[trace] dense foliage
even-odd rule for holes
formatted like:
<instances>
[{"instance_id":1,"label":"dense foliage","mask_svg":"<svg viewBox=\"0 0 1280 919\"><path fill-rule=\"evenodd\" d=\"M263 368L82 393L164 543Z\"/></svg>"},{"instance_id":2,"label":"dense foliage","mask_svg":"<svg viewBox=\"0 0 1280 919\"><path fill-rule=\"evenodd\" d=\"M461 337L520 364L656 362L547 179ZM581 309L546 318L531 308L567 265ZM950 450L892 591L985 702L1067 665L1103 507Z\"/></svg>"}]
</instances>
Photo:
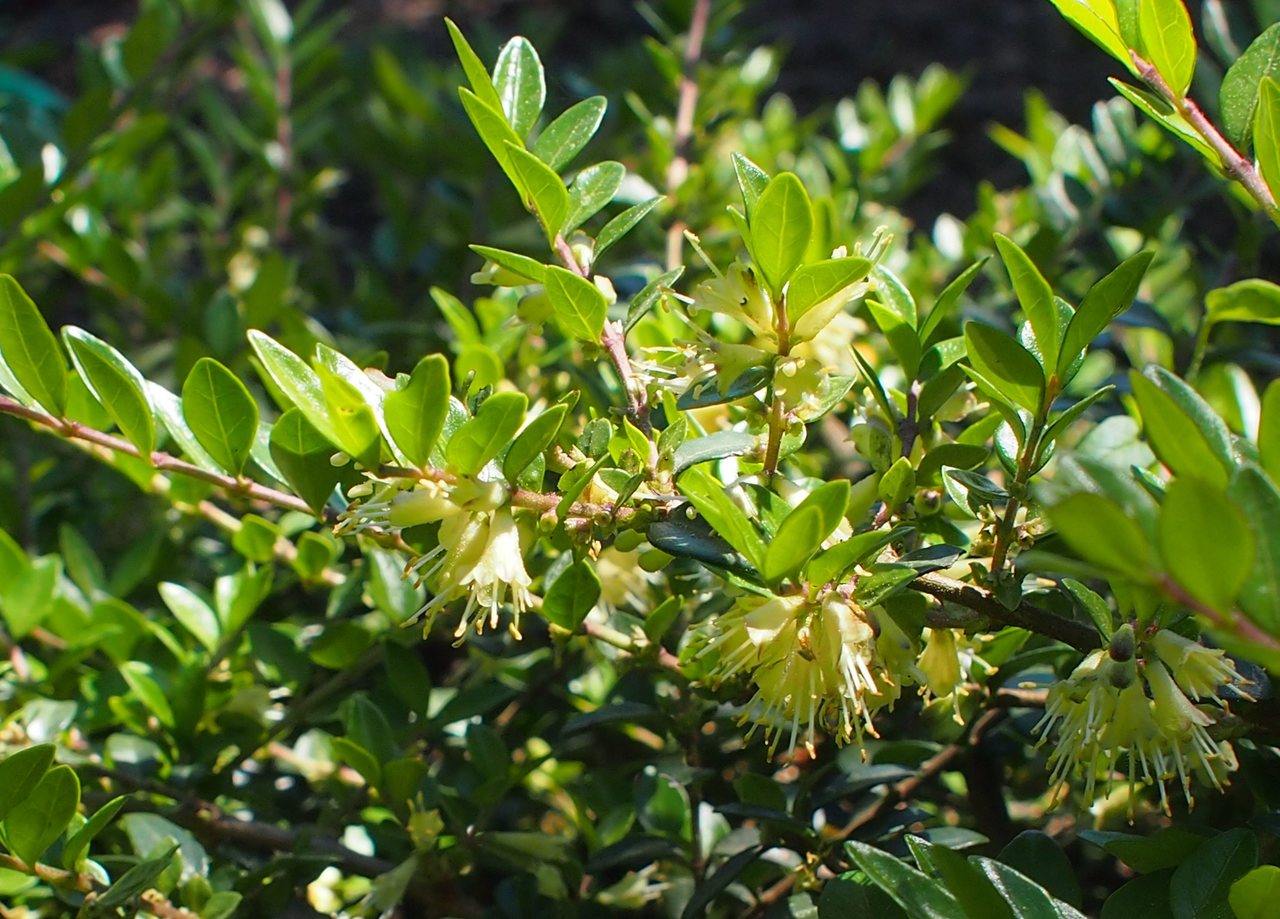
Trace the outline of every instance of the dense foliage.
<instances>
[{"instance_id":1,"label":"dense foliage","mask_svg":"<svg viewBox=\"0 0 1280 919\"><path fill-rule=\"evenodd\" d=\"M1273 281L1280 210L1280 26L1275 2L1205 3L1198 31L1181 0L1051 0L1124 74L1087 126L1072 125L1029 92L1024 128L993 127L995 142L1027 166L1027 188L976 188L973 213L918 227L903 213L946 154L945 120L965 80L936 66L806 115L770 89L781 59L735 30L735 6L699 0L646 10L657 34L560 74L526 38L472 40L446 20L455 60L436 60L391 41L360 49L340 43L347 16L278 0L144 0L130 29L84 46L74 99L12 63L0 76L0 643L0 916L537 915L1070 917L1271 915L1280 819L1280 726L1269 675L1280 672L1280 403L1270 326L1280 324L1280 286Z\"/></svg>"}]
</instances>

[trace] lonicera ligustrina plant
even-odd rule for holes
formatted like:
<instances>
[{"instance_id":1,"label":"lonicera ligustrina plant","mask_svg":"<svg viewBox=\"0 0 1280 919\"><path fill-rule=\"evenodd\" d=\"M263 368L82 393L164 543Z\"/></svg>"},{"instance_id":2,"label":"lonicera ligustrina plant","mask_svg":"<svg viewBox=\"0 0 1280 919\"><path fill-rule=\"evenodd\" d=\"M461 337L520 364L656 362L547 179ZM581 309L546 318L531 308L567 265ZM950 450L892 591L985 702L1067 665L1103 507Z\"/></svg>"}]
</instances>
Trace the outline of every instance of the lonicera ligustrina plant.
<instances>
[{"instance_id":1,"label":"lonicera ligustrina plant","mask_svg":"<svg viewBox=\"0 0 1280 919\"><path fill-rule=\"evenodd\" d=\"M743 915L896 916L1269 915L1279 758L1269 676L1280 662L1280 384L1258 391L1258 346L1215 331L1280 321L1280 287L1264 278L1189 279L1186 262L1216 256L1178 228L1179 201L1144 208L1145 229L1105 204L1177 154L1117 100L1098 107L1094 134L1063 128L1033 99L1028 137L998 131L1042 186L1004 197L987 190L969 224L945 214L926 237L886 203L906 198L941 139L933 130L962 84L938 69L838 104L835 142L776 98L698 134L698 93L754 107L774 67L769 51L701 48L730 12L695 0L688 32L650 50L681 102L671 119L630 98L649 149L592 154L610 103L596 95L547 113L547 77L531 41L513 37L490 63L448 22L465 86L445 97L451 69L419 81L384 47L372 51L373 84L323 83L341 69L326 48L341 22L249 0L242 4L154 4L99 64L119 126L67 111L59 133L40 118L43 170L10 169L0 199L14 273L0 276L0 396L14 450L3 479L29 528L1 534L0 911L7 915L252 916L308 905L328 915ZM1182 0L1053 0L1063 14L1146 85L1120 93L1210 161L1237 226L1236 267L1260 264L1280 182L1280 25L1240 49L1216 2L1204 4L1222 54L1221 129L1190 97L1198 45ZM445 177L504 220L463 251L448 193L438 223L404 205L419 175L378 144L349 143L388 205L376 242L352 273L385 319L397 277L441 320L430 354L350 322L336 335L307 312L338 299L325 258L326 197L340 182L323 160L340 120L319 111L365 92L372 135L424 152L423 126L469 130ZM174 297L196 241L217 267L197 285L210 342L124 351L77 324L54 333L23 285L24 259L41 255L123 306L119 328L184 326L194 301ZM189 38L230 25L256 107L239 120L217 95L173 75L212 67ZM472 290L422 284L416 252L466 259ZM151 521L124 545L89 498ZM168 91L178 103L140 139L137 106ZM121 473L100 483L76 451ZM43 553L44 518L56 522L57 551Z\"/></svg>"}]
</instances>

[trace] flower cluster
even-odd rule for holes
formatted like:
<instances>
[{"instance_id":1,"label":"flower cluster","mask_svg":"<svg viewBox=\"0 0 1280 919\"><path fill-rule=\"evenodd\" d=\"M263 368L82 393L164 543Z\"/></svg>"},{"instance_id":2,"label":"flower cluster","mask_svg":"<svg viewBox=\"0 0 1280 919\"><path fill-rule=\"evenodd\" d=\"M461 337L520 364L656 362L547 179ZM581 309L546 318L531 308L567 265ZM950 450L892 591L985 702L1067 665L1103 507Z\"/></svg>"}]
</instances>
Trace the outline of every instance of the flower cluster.
<instances>
[{"instance_id":1,"label":"flower cluster","mask_svg":"<svg viewBox=\"0 0 1280 919\"><path fill-rule=\"evenodd\" d=\"M916 649L890 616L867 610L835 589L813 600L800 595L740 598L733 608L710 622L714 636L700 655L711 662L709 682L714 685L741 674L749 676L756 688L741 720L763 726L773 752L783 731L789 731L791 752L800 738L812 754L818 730L829 732L839 744L861 739L866 734L876 735L872 718L876 711L895 702L904 684L916 682L920 676L914 665Z\"/></svg>"},{"instance_id":2,"label":"flower cluster","mask_svg":"<svg viewBox=\"0 0 1280 919\"><path fill-rule=\"evenodd\" d=\"M1126 625L1116 632L1108 649L1092 652L1067 679L1055 685L1049 692L1045 715L1035 730L1056 733L1056 743L1049 758L1053 784L1060 785L1072 771L1084 777L1086 797L1093 798L1100 767L1109 787L1124 756L1127 781L1131 791L1139 778L1158 787L1163 808L1170 809L1164 783L1176 778L1189 805L1193 803L1191 784L1193 775L1221 790L1237 763L1231 743L1213 739L1208 730L1224 703L1219 693L1222 687L1244 682L1222 650L1209 648L1161 628L1138 646L1132 627Z\"/></svg>"},{"instance_id":3,"label":"flower cluster","mask_svg":"<svg viewBox=\"0 0 1280 919\"><path fill-rule=\"evenodd\" d=\"M460 642L473 626L477 634L498 627L502 605L509 604L513 615L507 629L518 639L520 615L532 607L531 580L524 566L519 530L507 504L508 492L502 484L452 476L445 479L364 483L351 490L353 501L338 523L337 532L355 534L373 528L394 532L424 524L439 523L436 548L410 561L404 573L432 591L430 599L403 624L408 625L426 615L425 631L429 631L437 613L452 601L466 597L466 604L454 635Z\"/></svg>"}]
</instances>

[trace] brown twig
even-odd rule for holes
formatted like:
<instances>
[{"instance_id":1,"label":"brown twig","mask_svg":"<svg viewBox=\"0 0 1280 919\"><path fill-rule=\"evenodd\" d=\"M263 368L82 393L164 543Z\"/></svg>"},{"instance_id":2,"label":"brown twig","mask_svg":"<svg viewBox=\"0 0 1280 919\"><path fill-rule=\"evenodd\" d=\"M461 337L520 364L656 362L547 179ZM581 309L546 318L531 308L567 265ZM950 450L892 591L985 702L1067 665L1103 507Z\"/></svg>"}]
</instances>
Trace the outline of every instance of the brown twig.
<instances>
[{"instance_id":1,"label":"brown twig","mask_svg":"<svg viewBox=\"0 0 1280 919\"><path fill-rule=\"evenodd\" d=\"M673 197L687 177L693 144L694 126L699 89L696 77L696 71L701 58L710 10L710 0L695 0L683 59L674 130L674 155L668 167L666 182L668 195ZM670 227L667 234L666 269L671 270L680 265L683 235L688 225L677 218Z\"/></svg>"}]
</instances>

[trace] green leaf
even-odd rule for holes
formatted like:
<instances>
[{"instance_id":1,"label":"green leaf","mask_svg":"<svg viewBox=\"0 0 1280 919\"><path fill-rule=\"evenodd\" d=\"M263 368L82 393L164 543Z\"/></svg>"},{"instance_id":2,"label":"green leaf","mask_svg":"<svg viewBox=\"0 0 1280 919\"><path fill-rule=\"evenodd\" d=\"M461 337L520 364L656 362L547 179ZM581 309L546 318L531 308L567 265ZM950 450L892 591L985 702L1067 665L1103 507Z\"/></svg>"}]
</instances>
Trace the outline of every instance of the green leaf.
<instances>
[{"instance_id":1,"label":"green leaf","mask_svg":"<svg viewBox=\"0 0 1280 919\"><path fill-rule=\"evenodd\" d=\"M1277 902L1280 902L1280 868L1272 865L1263 865L1250 871L1231 885L1228 897L1228 902L1235 919L1268 919L1274 915Z\"/></svg>"},{"instance_id":2,"label":"green leaf","mask_svg":"<svg viewBox=\"0 0 1280 919\"><path fill-rule=\"evenodd\" d=\"M698 919L706 914L708 908L715 899L740 877L743 871L753 862L758 859L766 847L761 845L754 845L739 851L716 867L713 873L702 882L694 891L681 914L681 919Z\"/></svg>"},{"instance_id":3,"label":"green leaf","mask_svg":"<svg viewBox=\"0 0 1280 919\"><path fill-rule=\"evenodd\" d=\"M968 321L963 329L968 359L973 368L1005 398L1035 415L1041 412L1045 386L1044 370L1034 356L1011 337L990 326Z\"/></svg>"},{"instance_id":4,"label":"green leaf","mask_svg":"<svg viewBox=\"0 0 1280 919\"><path fill-rule=\"evenodd\" d=\"M1159 545L1165 568L1190 594L1218 611L1226 612L1233 608L1235 600L1251 570L1255 548L1245 515L1229 501L1221 489L1198 478L1180 477L1169 484L1161 510L1159 525Z\"/></svg>"},{"instance_id":5,"label":"green leaf","mask_svg":"<svg viewBox=\"0 0 1280 919\"><path fill-rule=\"evenodd\" d=\"M1280 380L1275 380L1268 385L1263 396L1258 428L1257 443L1261 464L1273 480L1280 481Z\"/></svg>"},{"instance_id":6,"label":"green leaf","mask_svg":"<svg viewBox=\"0 0 1280 919\"><path fill-rule=\"evenodd\" d=\"M1148 251L1139 253L1125 260L1111 272L1092 286L1081 302L1068 327L1056 365L1056 373L1065 381L1070 366L1087 348L1093 340L1118 316L1129 308L1137 294L1143 277L1153 258L1153 253Z\"/></svg>"},{"instance_id":7,"label":"green leaf","mask_svg":"<svg viewBox=\"0 0 1280 919\"><path fill-rule=\"evenodd\" d=\"M957 919L964 916L960 903L938 882L893 856L860 842L850 841L845 844L845 850L858 867L914 919Z\"/></svg>"},{"instance_id":8,"label":"green leaf","mask_svg":"<svg viewBox=\"0 0 1280 919\"><path fill-rule=\"evenodd\" d=\"M1264 78L1280 79L1280 23L1274 23L1260 34L1228 69L1221 82L1219 93L1219 104L1223 133L1236 148L1247 153L1252 140L1252 131L1260 100L1261 84Z\"/></svg>"},{"instance_id":9,"label":"green leaf","mask_svg":"<svg viewBox=\"0 0 1280 919\"><path fill-rule=\"evenodd\" d=\"M293 408L285 412L271 429L269 441L270 455L292 489L320 516L340 477L340 471L329 461L334 449L330 441L313 426L299 409Z\"/></svg>"},{"instance_id":10,"label":"green leaf","mask_svg":"<svg viewBox=\"0 0 1280 919\"><path fill-rule=\"evenodd\" d=\"M376 417L359 389L349 381L323 365L318 365L316 369L329 413L330 424L338 439L337 444L341 450L365 466L372 468L378 464L380 452L381 434Z\"/></svg>"},{"instance_id":11,"label":"green leaf","mask_svg":"<svg viewBox=\"0 0 1280 919\"><path fill-rule=\"evenodd\" d=\"M792 276L788 284L786 295L786 304L789 321L793 324L811 308L867 277L873 264L870 260L860 257L847 257L822 260L799 268Z\"/></svg>"},{"instance_id":12,"label":"green leaf","mask_svg":"<svg viewBox=\"0 0 1280 919\"><path fill-rule=\"evenodd\" d=\"M429 465L431 452L440 436L448 410L451 386L448 362L444 355L434 354L423 358L414 369L406 385L387 394L383 404L384 417L390 436L409 461L420 468Z\"/></svg>"},{"instance_id":13,"label":"green leaf","mask_svg":"<svg viewBox=\"0 0 1280 919\"><path fill-rule=\"evenodd\" d=\"M1106 831L1084 830L1080 834L1083 839L1101 847L1135 871L1144 874L1157 872L1179 866L1206 841L1206 837L1175 827L1165 827L1150 835L1141 835Z\"/></svg>"},{"instance_id":14,"label":"green leaf","mask_svg":"<svg viewBox=\"0 0 1280 919\"><path fill-rule=\"evenodd\" d=\"M579 559L566 568L561 573L544 593L542 612L550 622L570 631L576 631L600 597L601 583L593 565L586 559Z\"/></svg>"},{"instance_id":15,"label":"green leaf","mask_svg":"<svg viewBox=\"0 0 1280 919\"><path fill-rule=\"evenodd\" d=\"M754 526L734 501L726 494L724 485L702 466L694 466L682 472L677 482L678 487L712 528L717 533L746 558L758 569L762 568L765 552L765 546Z\"/></svg>"},{"instance_id":16,"label":"green leaf","mask_svg":"<svg viewBox=\"0 0 1280 919\"><path fill-rule=\"evenodd\" d=\"M162 599L179 623L211 652L215 651L221 638L221 625L216 613L209 604L187 587L173 582L161 582L157 589Z\"/></svg>"},{"instance_id":17,"label":"green leaf","mask_svg":"<svg viewBox=\"0 0 1280 919\"><path fill-rule=\"evenodd\" d=\"M0 611L3 615L3 620L13 638L23 638L43 622L52 609L62 572L62 562L59 556L53 555L37 559L22 571L15 580L0 585Z\"/></svg>"},{"instance_id":18,"label":"green leaf","mask_svg":"<svg viewBox=\"0 0 1280 919\"><path fill-rule=\"evenodd\" d=\"M558 404L551 407L531 420L514 440L503 462L503 473L508 482L515 483L522 472L542 454L545 449L553 443L560 430L568 411L568 405Z\"/></svg>"},{"instance_id":19,"label":"green leaf","mask_svg":"<svg viewBox=\"0 0 1280 919\"><path fill-rule=\"evenodd\" d=\"M79 863L87 856L89 844L110 822L119 812L127 801L126 796L122 795L108 801L100 807L88 821L68 839L63 847L62 858L63 867L69 871L77 871Z\"/></svg>"},{"instance_id":20,"label":"green leaf","mask_svg":"<svg viewBox=\"0 0 1280 919\"><path fill-rule=\"evenodd\" d=\"M1129 68L1133 68L1126 43L1121 36L1114 0L1050 0L1065 18L1082 33L1106 52Z\"/></svg>"},{"instance_id":21,"label":"green leaf","mask_svg":"<svg viewBox=\"0 0 1280 919\"><path fill-rule=\"evenodd\" d=\"M856 534L824 551L820 552L809 562L805 578L812 584L819 586L836 582L856 564L866 564L881 552L886 545L902 536L907 530L900 528L893 531L872 531Z\"/></svg>"},{"instance_id":22,"label":"green leaf","mask_svg":"<svg viewBox=\"0 0 1280 919\"><path fill-rule=\"evenodd\" d=\"M1103 598L1079 581L1069 578L1064 578L1061 583L1063 587L1071 596L1086 612L1104 639L1109 639L1114 630L1114 617L1112 611Z\"/></svg>"},{"instance_id":23,"label":"green leaf","mask_svg":"<svg viewBox=\"0 0 1280 919\"><path fill-rule=\"evenodd\" d=\"M1134 919L1138 917L1145 919L1174 919L1169 896L1169 885L1174 870L1167 869L1154 873L1136 877L1124 884L1107 898L1103 905L1100 919Z\"/></svg>"},{"instance_id":24,"label":"green leaf","mask_svg":"<svg viewBox=\"0 0 1280 919\"><path fill-rule=\"evenodd\" d=\"M553 170L559 170L568 164L587 144L599 128L607 108L607 99L602 96L593 96L574 104L543 129L530 150Z\"/></svg>"},{"instance_id":25,"label":"green leaf","mask_svg":"<svg viewBox=\"0 0 1280 919\"><path fill-rule=\"evenodd\" d=\"M1213 163L1218 162L1217 154L1204 140L1181 114L1172 109L1164 100L1147 90L1132 86L1116 79L1112 78L1108 80L1123 97L1201 154L1204 158Z\"/></svg>"},{"instance_id":26,"label":"green leaf","mask_svg":"<svg viewBox=\"0 0 1280 919\"><path fill-rule=\"evenodd\" d=\"M1246 517L1255 547L1254 565L1238 598L1239 605L1250 619L1272 635L1280 634L1280 494L1273 482L1253 466L1246 466L1235 473L1229 486L1227 494Z\"/></svg>"},{"instance_id":27,"label":"green leaf","mask_svg":"<svg viewBox=\"0 0 1280 919\"><path fill-rule=\"evenodd\" d=\"M1139 29L1144 54L1159 72L1175 95L1183 97L1190 85L1196 64L1196 42L1190 17L1183 0L1140 0L1138 9Z\"/></svg>"},{"instance_id":28,"label":"green leaf","mask_svg":"<svg viewBox=\"0 0 1280 919\"><path fill-rule=\"evenodd\" d=\"M80 783L72 767L65 765L56 765L49 769L31 791L10 810L4 822L5 838L8 848L29 866L34 866L45 852L66 830L77 810L80 799Z\"/></svg>"},{"instance_id":29,"label":"green leaf","mask_svg":"<svg viewBox=\"0 0 1280 919\"><path fill-rule=\"evenodd\" d=\"M474 476L510 442L521 426L529 402L525 393L499 392L493 394L482 403L475 416L462 425L448 441L445 450L446 461L460 474Z\"/></svg>"},{"instance_id":30,"label":"green leaf","mask_svg":"<svg viewBox=\"0 0 1280 919\"><path fill-rule=\"evenodd\" d=\"M164 691L155 679L150 665L140 661L127 661L119 665L119 672L129 687L133 697L142 703L156 718L163 727L172 728L175 722L172 710Z\"/></svg>"},{"instance_id":31,"label":"green leaf","mask_svg":"<svg viewBox=\"0 0 1280 919\"><path fill-rule=\"evenodd\" d=\"M1240 281L1225 287L1213 289L1205 295L1207 313L1206 320L1211 323L1226 321L1256 322L1274 325L1280 324L1280 286L1270 281L1254 278Z\"/></svg>"},{"instance_id":32,"label":"green leaf","mask_svg":"<svg viewBox=\"0 0 1280 919\"><path fill-rule=\"evenodd\" d=\"M49 414L60 418L66 409L66 366L54 335L30 297L11 275L0 273L0 359L23 389Z\"/></svg>"},{"instance_id":33,"label":"green leaf","mask_svg":"<svg viewBox=\"0 0 1280 919\"><path fill-rule=\"evenodd\" d=\"M604 253L628 233L663 200L664 196L659 195L628 208L607 222L596 237L593 252L593 263L597 262Z\"/></svg>"},{"instance_id":34,"label":"green leaf","mask_svg":"<svg viewBox=\"0 0 1280 919\"><path fill-rule=\"evenodd\" d=\"M867 299L866 304L877 325L885 336L902 367L903 374L909 379L915 379L919 370L921 355L921 345L914 327L893 309L874 299Z\"/></svg>"},{"instance_id":35,"label":"green leaf","mask_svg":"<svg viewBox=\"0 0 1280 919\"><path fill-rule=\"evenodd\" d=\"M545 281L546 291L553 305L558 325L567 336L581 340L599 343L607 313L607 300L604 294L590 281L571 271L555 266L547 266Z\"/></svg>"},{"instance_id":36,"label":"green leaf","mask_svg":"<svg viewBox=\"0 0 1280 919\"><path fill-rule=\"evenodd\" d=\"M932 843L922 837L909 834L904 838L922 871L936 875L960 904L967 919L1014 919L1009 906L977 867L962 855L944 846Z\"/></svg>"},{"instance_id":37,"label":"green leaf","mask_svg":"<svg viewBox=\"0 0 1280 919\"><path fill-rule=\"evenodd\" d=\"M1115 503L1101 495L1090 493L1076 493L1049 508L1049 516L1056 530L1081 557L1106 570L1119 572L1139 582L1148 580L1154 567L1154 554L1152 546L1138 524Z\"/></svg>"},{"instance_id":38,"label":"green leaf","mask_svg":"<svg viewBox=\"0 0 1280 919\"><path fill-rule=\"evenodd\" d=\"M1078 908L1082 902L1082 893L1075 869L1060 846L1044 832L1037 830L1024 830L999 852L998 860L1040 885L1053 897Z\"/></svg>"},{"instance_id":39,"label":"green leaf","mask_svg":"<svg viewBox=\"0 0 1280 919\"><path fill-rule=\"evenodd\" d=\"M939 295L937 300L919 328L919 340L926 346L932 344L933 335L943 321L950 313L961 296L976 278L987 261L987 257L983 257L969 266L947 285Z\"/></svg>"},{"instance_id":40,"label":"green leaf","mask_svg":"<svg viewBox=\"0 0 1280 919\"><path fill-rule=\"evenodd\" d=\"M1221 444L1213 422L1221 423L1206 405L1196 418L1186 412L1173 395L1142 374L1131 371L1130 378L1147 440L1161 461L1179 476L1198 477L1220 487L1226 485L1229 456L1224 460L1220 454ZM1210 443L1210 436L1216 441L1218 449Z\"/></svg>"},{"instance_id":41,"label":"green leaf","mask_svg":"<svg viewBox=\"0 0 1280 919\"><path fill-rule=\"evenodd\" d=\"M516 36L508 41L501 50L493 70L492 84L500 100L502 110L512 128L519 137L525 138L536 124L545 103L546 91L544 68L532 43L522 36Z\"/></svg>"},{"instance_id":42,"label":"green leaf","mask_svg":"<svg viewBox=\"0 0 1280 919\"><path fill-rule=\"evenodd\" d=\"M445 22L458 57L472 90L481 101L495 111L503 111L502 102L486 68L455 23L446 17Z\"/></svg>"},{"instance_id":43,"label":"green leaf","mask_svg":"<svg viewBox=\"0 0 1280 919\"><path fill-rule=\"evenodd\" d=\"M86 383L110 415L122 434L137 448L142 459L150 465L156 437L155 424L150 405L147 400L141 375L115 349L86 332L74 327L65 327L63 334L77 369Z\"/></svg>"},{"instance_id":44,"label":"green leaf","mask_svg":"<svg viewBox=\"0 0 1280 919\"><path fill-rule=\"evenodd\" d=\"M520 254L486 246L473 244L468 247L473 251L503 268L533 282L541 283L544 279L546 266L542 263L536 260Z\"/></svg>"},{"instance_id":45,"label":"green leaf","mask_svg":"<svg viewBox=\"0 0 1280 919\"><path fill-rule=\"evenodd\" d=\"M799 178L793 173L786 172L778 175L769 182L752 209L749 223L753 257L775 301L780 299L783 287L800 264L808 245L813 229L813 214L809 197Z\"/></svg>"},{"instance_id":46,"label":"green leaf","mask_svg":"<svg viewBox=\"0 0 1280 919\"><path fill-rule=\"evenodd\" d=\"M249 329L247 336L265 375L302 414L313 429L322 435L335 448L341 445L330 419L329 412L319 377L311 367L293 352L259 330Z\"/></svg>"},{"instance_id":47,"label":"green leaf","mask_svg":"<svg viewBox=\"0 0 1280 919\"><path fill-rule=\"evenodd\" d=\"M1253 831L1241 828L1226 831L1204 843L1175 870L1170 886L1170 899L1176 919L1233 919L1228 899L1232 885L1255 867L1258 862L1258 844Z\"/></svg>"},{"instance_id":48,"label":"green leaf","mask_svg":"<svg viewBox=\"0 0 1280 919\"><path fill-rule=\"evenodd\" d=\"M104 908L113 908L123 905L154 885L161 875L172 866L174 855L179 851L180 845L175 842L163 849L156 850L156 855L132 866L104 892L97 897L95 904Z\"/></svg>"},{"instance_id":49,"label":"green leaf","mask_svg":"<svg viewBox=\"0 0 1280 919\"><path fill-rule=\"evenodd\" d=\"M818 507L796 508L785 519L766 549L761 573L768 582L775 583L794 574L810 559L825 537L823 533L824 523L822 511Z\"/></svg>"},{"instance_id":50,"label":"green leaf","mask_svg":"<svg viewBox=\"0 0 1280 919\"><path fill-rule=\"evenodd\" d=\"M255 439L259 418L258 406L245 386L230 370L215 360L207 357L197 361L182 388L182 412L196 438L218 464L233 475L239 475L248 459Z\"/></svg>"},{"instance_id":51,"label":"green leaf","mask_svg":"<svg viewBox=\"0 0 1280 919\"><path fill-rule=\"evenodd\" d=\"M673 475L678 476L686 469L694 465L731 456L739 456L747 454L757 447L758 441L755 436L741 431L718 431L709 435L684 441L675 452L673 458Z\"/></svg>"},{"instance_id":52,"label":"green leaf","mask_svg":"<svg viewBox=\"0 0 1280 919\"><path fill-rule=\"evenodd\" d=\"M513 149L524 149L522 139L515 133L499 110L487 104L465 88L461 88L458 93L465 112L483 142L522 197L526 194L523 181L513 164L509 151Z\"/></svg>"},{"instance_id":53,"label":"green leaf","mask_svg":"<svg viewBox=\"0 0 1280 919\"><path fill-rule=\"evenodd\" d=\"M744 202L745 214L750 217L758 200L770 182L770 175L745 156L735 152L731 157L737 180Z\"/></svg>"},{"instance_id":54,"label":"green leaf","mask_svg":"<svg viewBox=\"0 0 1280 919\"><path fill-rule=\"evenodd\" d=\"M1085 919L1084 915L1070 905L1054 898L1044 888L1013 868L989 858L974 856L970 859L993 885L1011 907L1016 919Z\"/></svg>"},{"instance_id":55,"label":"green leaf","mask_svg":"<svg viewBox=\"0 0 1280 919\"><path fill-rule=\"evenodd\" d=\"M39 784L53 763L56 747L50 743L42 743L18 750L0 759L0 823L4 820L13 809L28 798L33 789Z\"/></svg>"},{"instance_id":56,"label":"green leaf","mask_svg":"<svg viewBox=\"0 0 1280 919\"><path fill-rule=\"evenodd\" d=\"M1057 366L1060 343L1058 317L1051 288L1038 269L1022 249L1010 239L1000 234L995 234L995 243L1010 277L1016 296L1031 327L1042 358L1045 371L1050 372Z\"/></svg>"},{"instance_id":57,"label":"green leaf","mask_svg":"<svg viewBox=\"0 0 1280 919\"><path fill-rule=\"evenodd\" d=\"M566 214L559 232L566 237L613 200L626 174L626 168L620 162L606 161L586 167L578 173L568 191L569 200Z\"/></svg>"},{"instance_id":58,"label":"green leaf","mask_svg":"<svg viewBox=\"0 0 1280 919\"><path fill-rule=\"evenodd\" d=\"M539 159L519 146L506 142L507 157L518 180L517 187L521 192L525 207L537 217L549 242L554 242L569 211L570 203L569 193L560 177Z\"/></svg>"},{"instance_id":59,"label":"green leaf","mask_svg":"<svg viewBox=\"0 0 1280 919\"><path fill-rule=\"evenodd\" d=\"M1072 423L1084 414L1089 407L1099 400L1112 394L1115 390L1115 385L1108 385L1094 391L1056 416L1052 422L1045 430L1043 444L1047 446L1066 433Z\"/></svg>"}]
</instances>

